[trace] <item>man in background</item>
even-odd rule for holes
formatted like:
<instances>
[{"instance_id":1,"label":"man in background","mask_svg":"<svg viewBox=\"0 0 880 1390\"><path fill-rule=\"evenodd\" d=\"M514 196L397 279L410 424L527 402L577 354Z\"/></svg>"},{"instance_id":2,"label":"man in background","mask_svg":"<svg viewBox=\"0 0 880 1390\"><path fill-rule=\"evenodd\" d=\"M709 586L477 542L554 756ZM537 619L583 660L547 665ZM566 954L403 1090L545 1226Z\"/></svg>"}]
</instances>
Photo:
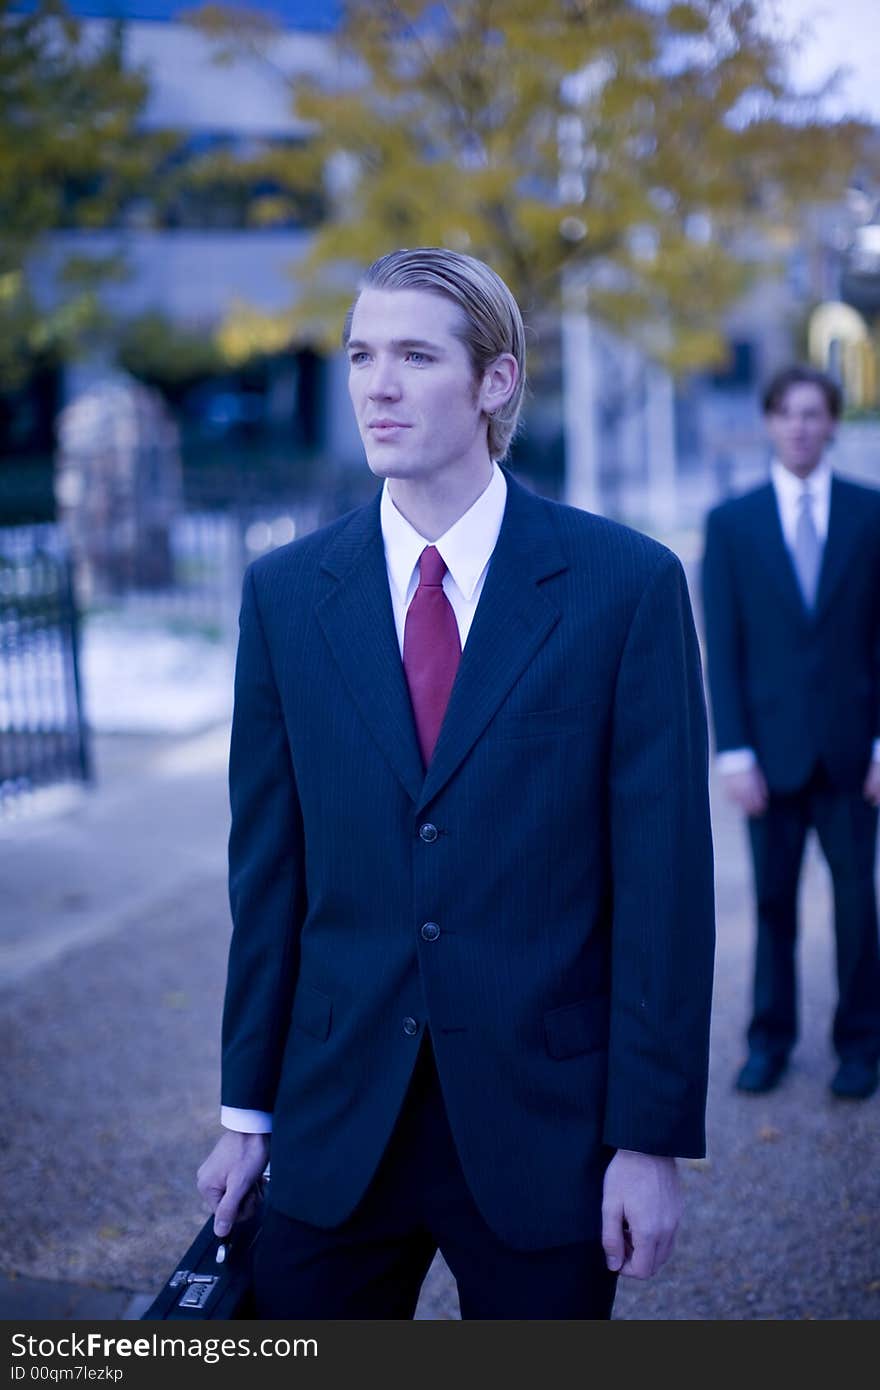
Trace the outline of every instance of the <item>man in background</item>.
<instances>
[{"instance_id":1,"label":"man in background","mask_svg":"<svg viewBox=\"0 0 880 1390\"><path fill-rule=\"evenodd\" d=\"M769 483L714 509L708 518L702 579L709 680L718 763L729 798L748 816L757 911L752 1013L748 1029L748 1055L735 1081L741 1092L760 1093L774 1089L784 1074L798 1034L796 951L798 885L807 834L814 827L833 879L838 997L830 1037L839 1062L830 1089L840 1099L863 1100L875 1091L880 1053L880 966L875 875L877 808L880 803L880 492L833 475L826 452L841 412L841 394L833 379L808 367L792 366L772 377L762 398L766 427L773 449Z\"/></svg>"}]
</instances>

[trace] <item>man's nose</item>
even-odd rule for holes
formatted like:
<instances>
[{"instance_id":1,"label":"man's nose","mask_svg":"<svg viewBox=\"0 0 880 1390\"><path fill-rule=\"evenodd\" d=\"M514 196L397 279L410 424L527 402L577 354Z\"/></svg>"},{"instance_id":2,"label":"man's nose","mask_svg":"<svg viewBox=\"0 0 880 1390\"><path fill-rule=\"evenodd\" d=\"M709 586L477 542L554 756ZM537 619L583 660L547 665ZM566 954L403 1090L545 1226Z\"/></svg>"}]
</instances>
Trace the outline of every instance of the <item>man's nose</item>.
<instances>
[{"instance_id":1,"label":"man's nose","mask_svg":"<svg viewBox=\"0 0 880 1390\"><path fill-rule=\"evenodd\" d=\"M370 374L368 389L368 395L372 398L381 399L398 398L400 390L396 371L393 364L380 359L376 361Z\"/></svg>"}]
</instances>

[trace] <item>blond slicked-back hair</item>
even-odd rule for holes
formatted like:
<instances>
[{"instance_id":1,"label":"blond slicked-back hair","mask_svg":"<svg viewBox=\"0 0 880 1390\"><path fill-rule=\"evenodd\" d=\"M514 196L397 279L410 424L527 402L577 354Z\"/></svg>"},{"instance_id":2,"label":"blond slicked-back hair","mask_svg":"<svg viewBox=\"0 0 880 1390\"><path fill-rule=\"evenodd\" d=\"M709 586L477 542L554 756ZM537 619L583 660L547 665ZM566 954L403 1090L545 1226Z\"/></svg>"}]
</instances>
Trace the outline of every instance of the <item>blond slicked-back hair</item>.
<instances>
[{"instance_id":1,"label":"blond slicked-back hair","mask_svg":"<svg viewBox=\"0 0 880 1390\"><path fill-rule=\"evenodd\" d=\"M524 394L526 374L524 326L518 304L504 281L484 261L441 247L421 247L393 251L379 258L367 270L359 283L359 294L366 289L416 289L438 294L452 301L462 312L461 326L457 334L467 349L477 382L496 358L505 353L513 354L518 368L517 384L509 400L488 418L488 447L491 458L501 461L506 455L517 428ZM343 333L343 344L347 346L356 299L347 312Z\"/></svg>"}]
</instances>

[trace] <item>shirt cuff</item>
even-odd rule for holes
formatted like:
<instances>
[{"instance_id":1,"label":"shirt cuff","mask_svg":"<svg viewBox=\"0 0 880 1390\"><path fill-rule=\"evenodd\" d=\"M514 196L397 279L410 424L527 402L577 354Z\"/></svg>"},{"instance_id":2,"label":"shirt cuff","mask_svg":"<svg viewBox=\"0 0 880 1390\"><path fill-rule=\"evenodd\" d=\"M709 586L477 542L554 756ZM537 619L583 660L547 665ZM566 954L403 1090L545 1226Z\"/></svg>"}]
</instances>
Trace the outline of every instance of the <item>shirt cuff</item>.
<instances>
[{"instance_id":1,"label":"shirt cuff","mask_svg":"<svg viewBox=\"0 0 880 1390\"><path fill-rule=\"evenodd\" d=\"M272 1113L226 1106L221 1106L220 1119L224 1127L238 1132L249 1133L270 1133L272 1129Z\"/></svg>"},{"instance_id":2,"label":"shirt cuff","mask_svg":"<svg viewBox=\"0 0 880 1390\"><path fill-rule=\"evenodd\" d=\"M742 749L729 750L718 754L716 759L718 770L722 775L727 775L744 772L753 769L757 764L757 759L754 751L750 748L740 748Z\"/></svg>"}]
</instances>

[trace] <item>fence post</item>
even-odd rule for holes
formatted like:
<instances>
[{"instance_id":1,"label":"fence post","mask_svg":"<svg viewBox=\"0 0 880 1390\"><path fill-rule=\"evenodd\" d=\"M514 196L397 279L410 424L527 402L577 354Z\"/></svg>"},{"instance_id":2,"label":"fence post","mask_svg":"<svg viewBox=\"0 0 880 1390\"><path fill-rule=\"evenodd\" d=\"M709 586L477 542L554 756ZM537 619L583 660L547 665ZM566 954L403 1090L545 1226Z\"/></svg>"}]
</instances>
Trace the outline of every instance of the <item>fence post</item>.
<instances>
[{"instance_id":1,"label":"fence post","mask_svg":"<svg viewBox=\"0 0 880 1390\"><path fill-rule=\"evenodd\" d=\"M62 612L66 609L70 634L70 670L77 735L79 769L83 781L90 784L94 783L94 770L91 749L90 731L85 718L80 671L80 620L76 594L73 555L67 546L63 557L64 571L64 582Z\"/></svg>"}]
</instances>

